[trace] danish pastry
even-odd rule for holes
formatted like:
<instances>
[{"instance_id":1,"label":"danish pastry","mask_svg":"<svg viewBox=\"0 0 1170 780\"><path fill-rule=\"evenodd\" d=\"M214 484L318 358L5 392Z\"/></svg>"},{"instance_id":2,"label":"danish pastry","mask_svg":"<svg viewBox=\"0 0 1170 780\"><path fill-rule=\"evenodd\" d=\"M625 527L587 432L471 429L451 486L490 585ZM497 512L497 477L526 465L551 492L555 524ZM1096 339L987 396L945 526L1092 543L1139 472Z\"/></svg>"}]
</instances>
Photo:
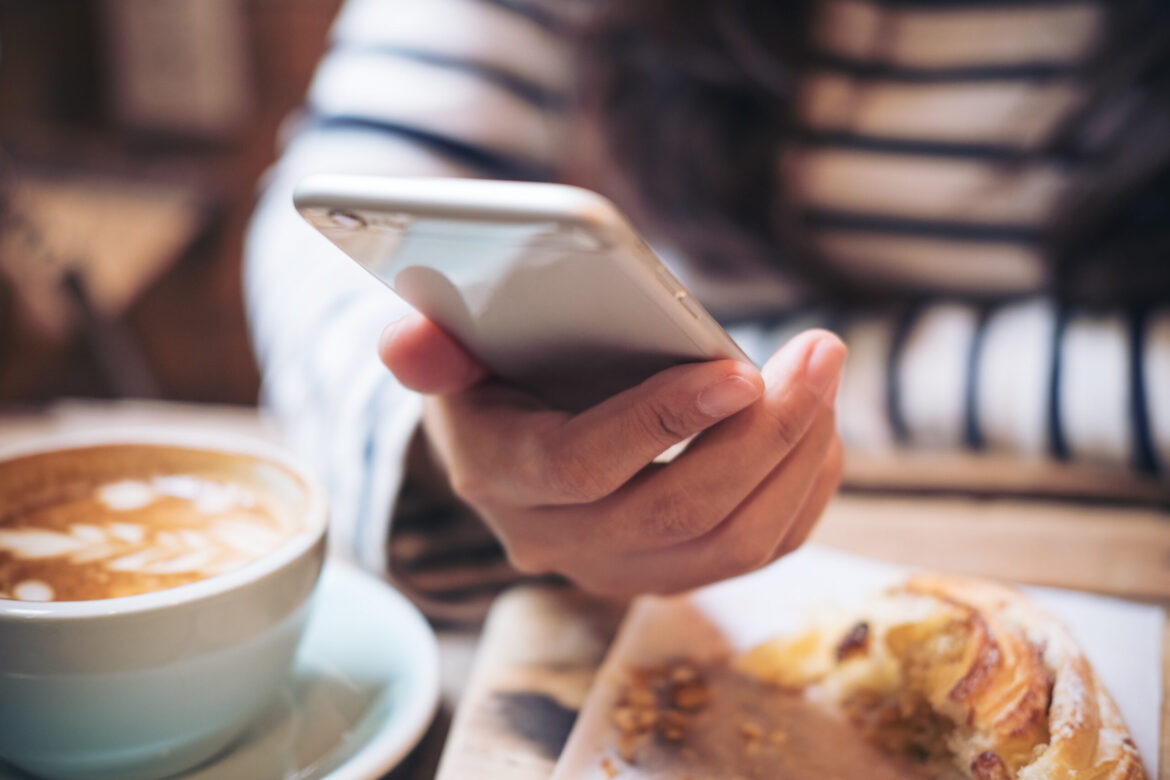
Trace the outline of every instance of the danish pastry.
<instances>
[{"instance_id":1,"label":"danish pastry","mask_svg":"<svg viewBox=\"0 0 1170 780\"><path fill-rule=\"evenodd\" d=\"M915 762L931 777L988 780L1137 779L1146 777L1137 749L1117 707L1068 631L1018 590L991 582L938 575L919 575L881 595L859 612L834 618L798 637L773 639L738 659L739 670L784 688L795 689L841 713L872 745Z\"/></svg>"}]
</instances>

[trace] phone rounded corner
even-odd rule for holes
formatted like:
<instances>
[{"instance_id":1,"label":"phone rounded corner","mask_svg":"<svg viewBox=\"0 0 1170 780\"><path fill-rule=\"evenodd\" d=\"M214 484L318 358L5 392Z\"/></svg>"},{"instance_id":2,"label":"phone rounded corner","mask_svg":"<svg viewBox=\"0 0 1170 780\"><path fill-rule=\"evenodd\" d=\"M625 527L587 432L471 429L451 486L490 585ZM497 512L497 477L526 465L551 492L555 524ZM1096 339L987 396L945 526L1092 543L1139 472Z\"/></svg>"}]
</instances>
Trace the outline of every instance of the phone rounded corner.
<instances>
[{"instance_id":1,"label":"phone rounded corner","mask_svg":"<svg viewBox=\"0 0 1170 780\"><path fill-rule=\"evenodd\" d=\"M331 190L327 185L332 177L328 174L315 173L303 176L294 183L292 194L292 203L294 208L302 214L311 209L321 207L323 200L322 193L327 193Z\"/></svg>"},{"instance_id":2,"label":"phone rounded corner","mask_svg":"<svg viewBox=\"0 0 1170 780\"><path fill-rule=\"evenodd\" d=\"M633 228L619 208L609 198L584 188L572 187L572 201L565 210L573 214L573 221L574 226L612 242L624 233L632 232Z\"/></svg>"}]
</instances>

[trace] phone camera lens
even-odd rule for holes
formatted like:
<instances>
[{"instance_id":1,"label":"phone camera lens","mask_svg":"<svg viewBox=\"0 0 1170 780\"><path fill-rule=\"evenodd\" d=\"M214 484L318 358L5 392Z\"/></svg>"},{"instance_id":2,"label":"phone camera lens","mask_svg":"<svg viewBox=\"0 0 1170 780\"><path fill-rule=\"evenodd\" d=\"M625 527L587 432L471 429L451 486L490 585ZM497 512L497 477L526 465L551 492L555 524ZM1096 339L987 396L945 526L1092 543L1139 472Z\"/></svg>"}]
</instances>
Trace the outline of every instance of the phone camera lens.
<instances>
[{"instance_id":1,"label":"phone camera lens","mask_svg":"<svg viewBox=\"0 0 1170 780\"><path fill-rule=\"evenodd\" d=\"M365 227L366 223L364 219L357 215L348 212L337 210L329 212L329 218L333 225L340 228L349 229L357 229Z\"/></svg>"}]
</instances>

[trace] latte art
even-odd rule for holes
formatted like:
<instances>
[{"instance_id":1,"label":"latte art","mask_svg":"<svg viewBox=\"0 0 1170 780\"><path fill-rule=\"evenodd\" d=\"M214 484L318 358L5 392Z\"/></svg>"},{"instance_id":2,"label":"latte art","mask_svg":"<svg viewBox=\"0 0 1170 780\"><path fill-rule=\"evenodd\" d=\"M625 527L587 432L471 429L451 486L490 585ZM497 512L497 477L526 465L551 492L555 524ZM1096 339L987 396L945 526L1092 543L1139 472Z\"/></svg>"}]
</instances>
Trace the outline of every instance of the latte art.
<instances>
[{"instance_id":1,"label":"latte art","mask_svg":"<svg viewBox=\"0 0 1170 780\"><path fill-rule=\"evenodd\" d=\"M191 475L167 475L153 478L149 483L135 480L125 480L105 485L97 490L99 500L112 511L138 509L149 505L159 498L166 496L191 500L199 511L212 514L236 507L253 507L257 501L253 492L237 484L213 482Z\"/></svg>"},{"instance_id":2,"label":"latte art","mask_svg":"<svg viewBox=\"0 0 1170 780\"><path fill-rule=\"evenodd\" d=\"M272 516L255 511L256 501L253 492L233 483L217 483L187 475L157 477L149 482L129 480L103 485L95 493L96 501L107 509L107 514L96 513L95 519L105 523L75 523L58 530L35 526L36 517L25 518L28 526L0 529L0 552L7 553L16 561L40 561L88 565L109 573L120 572L202 578L228 571L277 548L288 538L291 529L280 527ZM11 596L0 590L0 597L44 601L57 597L52 586L35 579L13 584ZM156 517L144 520L137 515L160 502L169 503L165 524Z\"/></svg>"},{"instance_id":3,"label":"latte art","mask_svg":"<svg viewBox=\"0 0 1170 780\"><path fill-rule=\"evenodd\" d=\"M69 601L126 596L182 585L233 570L273 551L303 530L269 488L227 475L179 472L106 479L63 480L57 497L39 497L0 515L0 598L33 601Z\"/></svg>"}]
</instances>

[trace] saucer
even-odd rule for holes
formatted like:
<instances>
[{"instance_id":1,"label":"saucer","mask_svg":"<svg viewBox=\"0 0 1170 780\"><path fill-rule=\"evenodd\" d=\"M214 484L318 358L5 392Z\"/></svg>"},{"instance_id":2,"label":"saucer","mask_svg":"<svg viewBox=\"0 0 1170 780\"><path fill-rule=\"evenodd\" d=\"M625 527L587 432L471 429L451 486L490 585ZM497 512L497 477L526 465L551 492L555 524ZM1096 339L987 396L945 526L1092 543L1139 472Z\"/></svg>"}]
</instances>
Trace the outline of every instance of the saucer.
<instances>
[{"instance_id":1,"label":"saucer","mask_svg":"<svg viewBox=\"0 0 1170 780\"><path fill-rule=\"evenodd\" d=\"M232 747L199 767L176 777L185 780L376 780L395 767L420 740L433 718L439 695L438 648L433 632L415 606L380 580L348 564L331 559L324 568L307 630L288 681L279 695ZM27 780L28 776L0 762L0 780Z\"/></svg>"}]
</instances>

